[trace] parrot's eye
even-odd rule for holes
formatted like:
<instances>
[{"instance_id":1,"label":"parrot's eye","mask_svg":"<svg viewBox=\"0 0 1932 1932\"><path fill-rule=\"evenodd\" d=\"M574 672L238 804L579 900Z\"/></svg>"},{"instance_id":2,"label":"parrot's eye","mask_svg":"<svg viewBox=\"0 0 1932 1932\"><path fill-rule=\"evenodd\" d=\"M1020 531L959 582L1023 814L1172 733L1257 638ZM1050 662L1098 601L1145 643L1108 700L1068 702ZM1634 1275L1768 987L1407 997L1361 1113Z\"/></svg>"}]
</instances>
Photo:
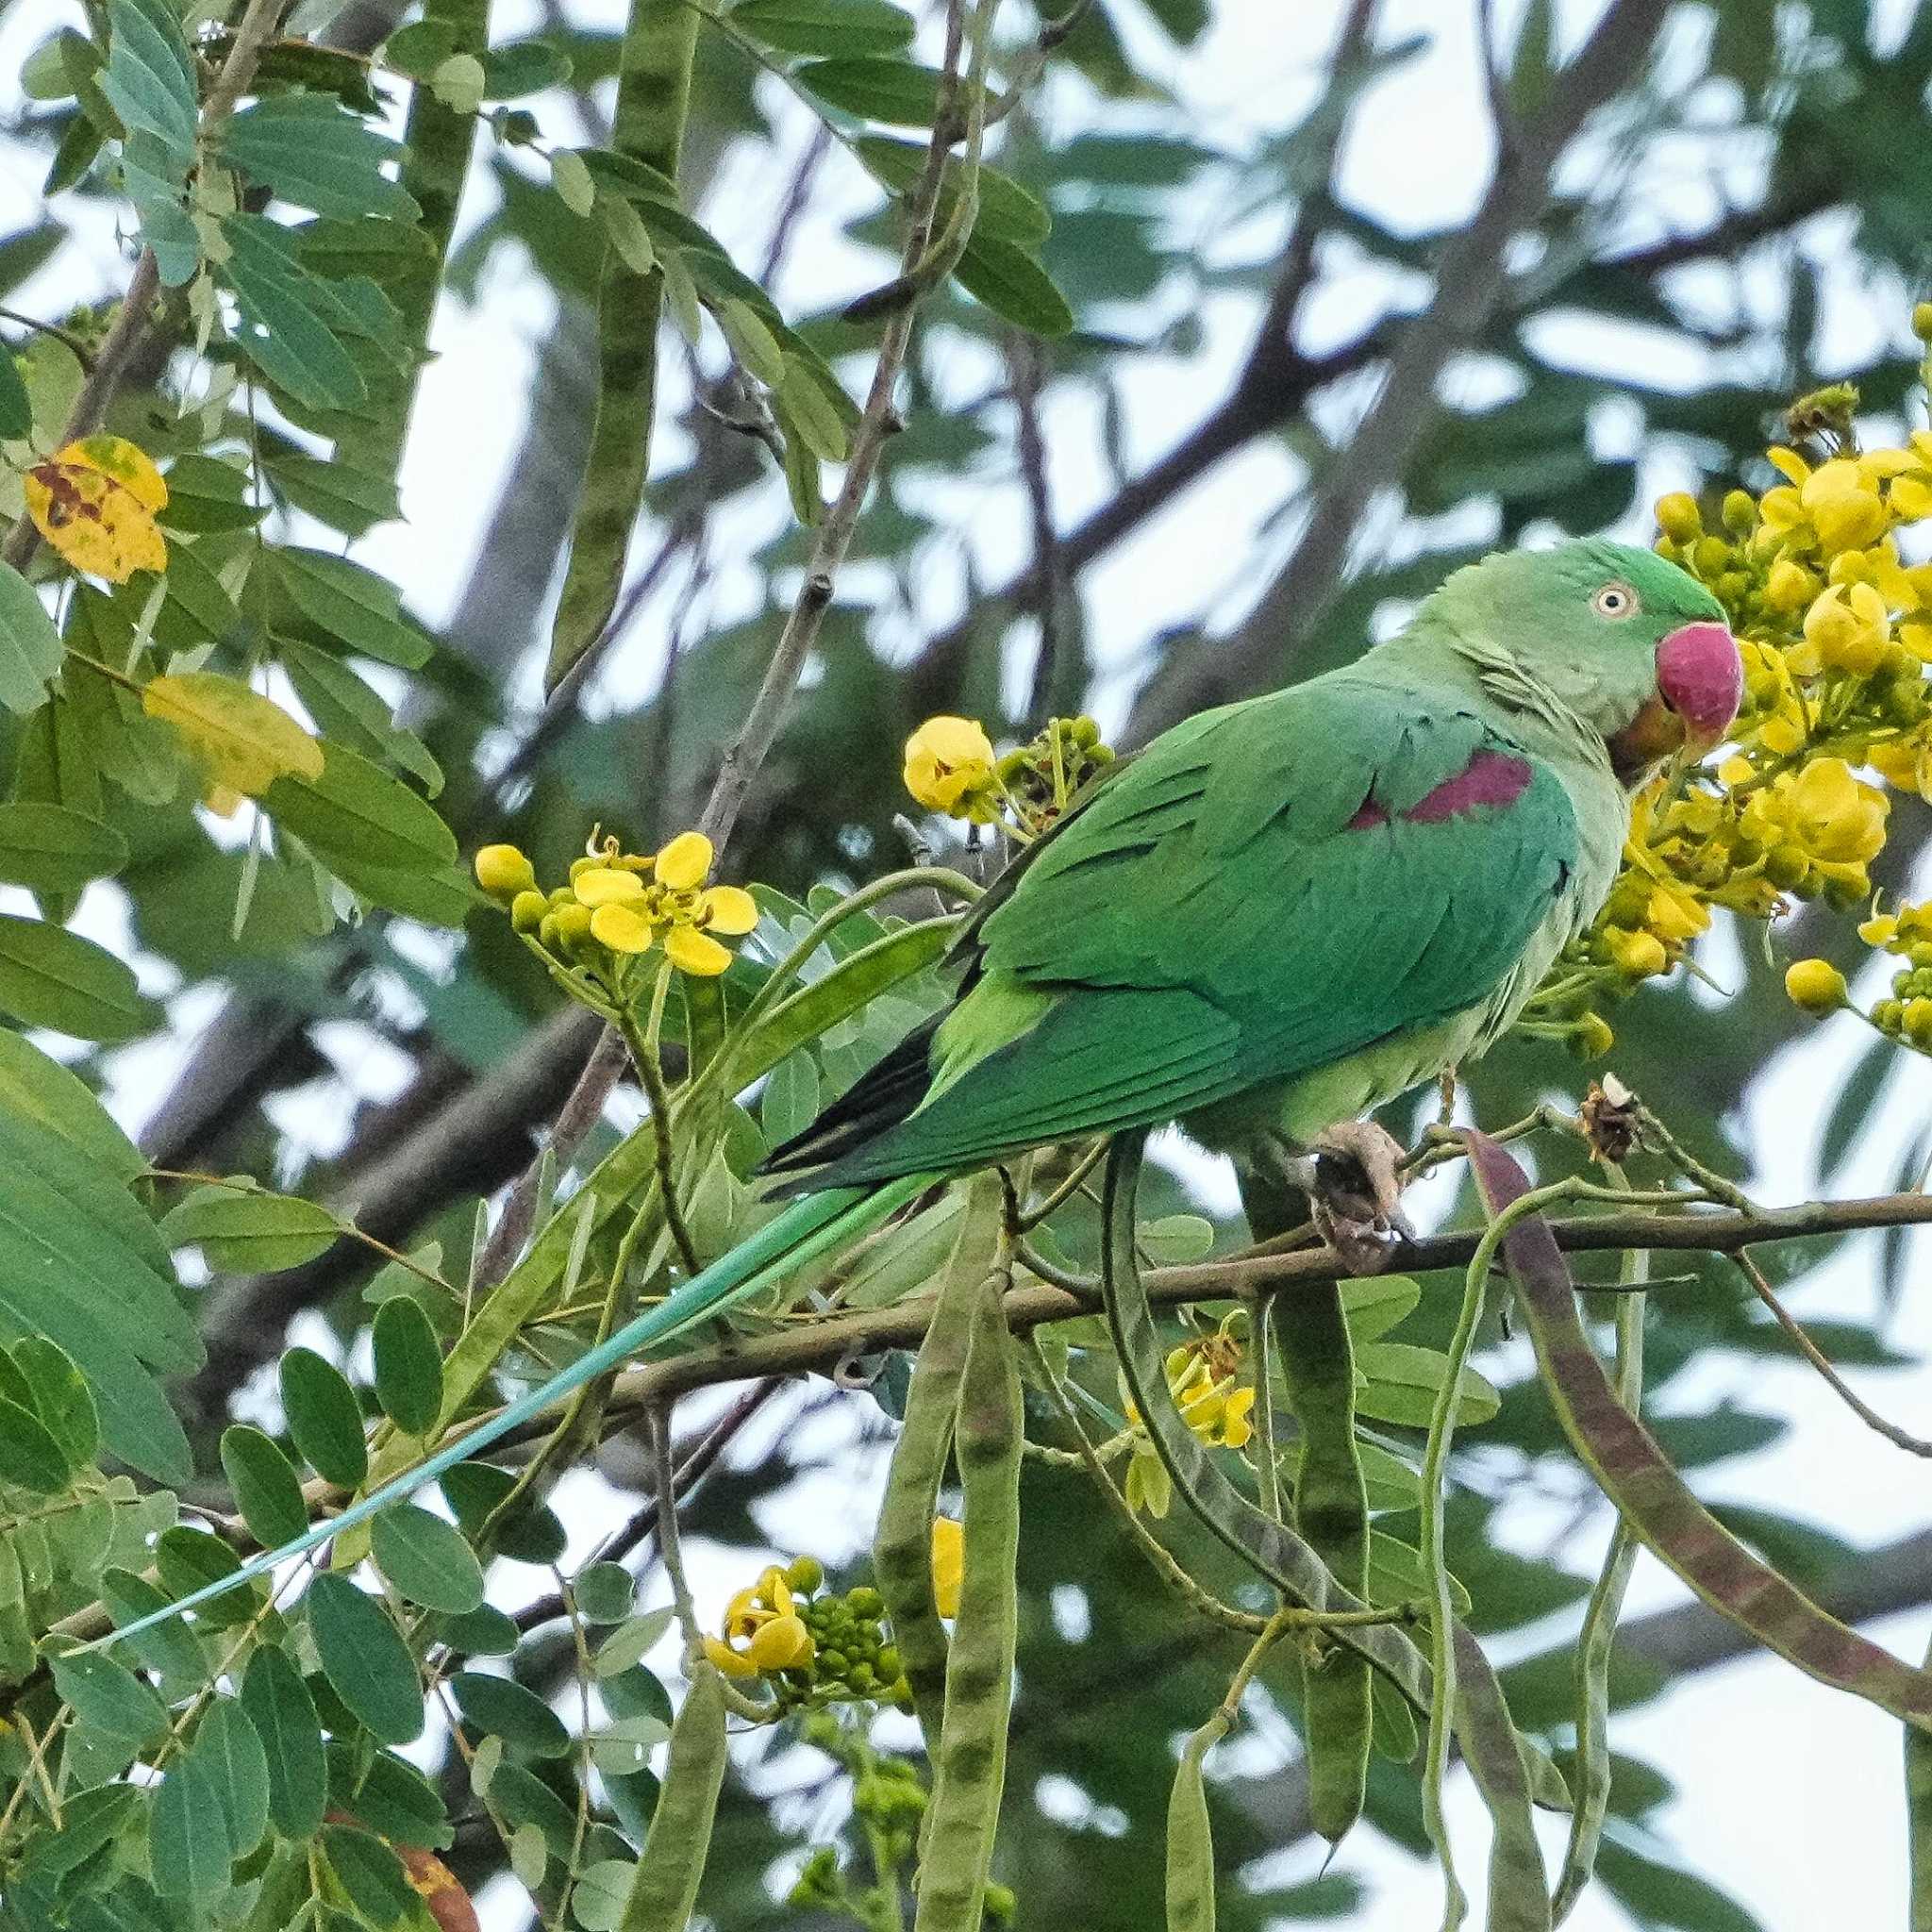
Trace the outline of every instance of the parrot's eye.
<instances>
[{"instance_id":1,"label":"parrot's eye","mask_svg":"<svg viewBox=\"0 0 1932 1932\"><path fill-rule=\"evenodd\" d=\"M1614 582L1601 588L1592 598L1591 607L1596 615L1607 619L1619 620L1634 615L1640 608L1639 598L1631 588L1620 582Z\"/></svg>"}]
</instances>

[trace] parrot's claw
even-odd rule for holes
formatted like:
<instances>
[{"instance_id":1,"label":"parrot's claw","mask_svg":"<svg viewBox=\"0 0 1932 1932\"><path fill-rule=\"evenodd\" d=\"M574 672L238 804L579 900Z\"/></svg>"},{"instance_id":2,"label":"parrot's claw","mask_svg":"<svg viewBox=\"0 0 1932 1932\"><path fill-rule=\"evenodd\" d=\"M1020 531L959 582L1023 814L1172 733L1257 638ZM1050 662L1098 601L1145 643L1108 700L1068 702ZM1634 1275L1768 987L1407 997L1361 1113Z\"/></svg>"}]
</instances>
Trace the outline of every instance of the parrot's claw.
<instances>
[{"instance_id":1,"label":"parrot's claw","mask_svg":"<svg viewBox=\"0 0 1932 1932\"><path fill-rule=\"evenodd\" d=\"M1402 1146L1376 1123L1364 1121L1341 1123L1320 1137L1313 1150L1313 1185L1309 1191L1310 1212L1317 1232L1352 1274L1374 1274L1386 1264L1395 1238L1414 1239L1414 1229L1400 1206Z\"/></svg>"}]
</instances>

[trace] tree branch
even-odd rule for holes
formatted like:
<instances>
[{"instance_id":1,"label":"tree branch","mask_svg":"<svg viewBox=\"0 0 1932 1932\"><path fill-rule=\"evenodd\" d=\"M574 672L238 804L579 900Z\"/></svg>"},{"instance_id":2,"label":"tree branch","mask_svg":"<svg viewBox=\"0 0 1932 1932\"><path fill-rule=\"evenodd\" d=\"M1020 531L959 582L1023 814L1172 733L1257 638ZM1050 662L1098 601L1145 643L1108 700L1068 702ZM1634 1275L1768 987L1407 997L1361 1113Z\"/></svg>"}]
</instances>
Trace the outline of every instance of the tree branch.
<instances>
[{"instance_id":1,"label":"tree branch","mask_svg":"<svg viewBox=\"0 0 1932 1932\"><path fill-rule=\"evenodd\" d=\"M1440 409L1439 384L1448 363L1476 342L1508 291L1506 258L1512 238L1541 218L1550 200L1555 164L1590 114L1632 76L1654 40L1670 0L1614 0L1579 53L1556 79L1546 106L1502 152L1488 193L1472 223L1446 246L1438 268L1436 299L1407 328L1380 393L1325 473L1296 551L1238 631L1222 645L1194 657L1180 674L1148 686L1135 710L1128 737L1141 742L1198 709L1262 688L1295 643L1317 625L1343 581L1349 552L1363 514L1382 490L1396 487Z\"/></svg>"}]
</instances>

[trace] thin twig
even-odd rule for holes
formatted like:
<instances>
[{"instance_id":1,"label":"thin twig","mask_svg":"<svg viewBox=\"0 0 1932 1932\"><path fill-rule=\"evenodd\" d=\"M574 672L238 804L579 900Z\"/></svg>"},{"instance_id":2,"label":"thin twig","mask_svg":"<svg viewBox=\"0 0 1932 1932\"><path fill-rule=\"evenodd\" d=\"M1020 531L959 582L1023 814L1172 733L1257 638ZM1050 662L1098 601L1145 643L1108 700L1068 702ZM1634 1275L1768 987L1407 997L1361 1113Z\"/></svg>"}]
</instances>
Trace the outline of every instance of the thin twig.
<instances>
[{"instance_id":1,"label":"thin twig","mask_svg":"<svg viewBox=\"0 0 1932 1932\"><path fill-rule=\"evenodd\" d=\"M1731 1257L1755 1292L1809 1364L1841 1400L1866 1425L1906 1452L1921 1457L1932 1457L1932 1442L1914 1436L1884 1418L1854 1391L1797 1320L1788 1311L1746 1249L1740 1247Z\"/></svg>"},{"instance_id":2,"label":"thin twig","mask_svg":"<svg viewBox=\"0 0 1932 1932\"><path fill-rule=\"evenodd\" d=\"M834 594L836 577L853 539L861 508L896 419L893 395L910 343L917 292L888 318L862 416L852 441L841 491L818 528L805 577L741 733L724 753L697 827L723 848L777 734ZM920 182L910 202L911 216L902 260L908 277L916 274L931 256L941 187L945 176L946 147L936 127ZM951 0L938 117L943 122L960 85L959 61L965 40L963 0ZM976 135L984 117L983 59L979 85L969 104L976 162ZM968 187L961 189L961 206L971 196ZM993 0L978 0L989 10Z\"/></svg>"},{"instance_id":3,"label":"thin twig","mask_svg":"<svg viewBox=\"0 0 1932 1932\"><path fill-rule=\"evenodd\" d=\"M1030 510L1034 556L1032 607L1038 629L1038 649L1026 718L1029 730L1044 726L1058 685L1058 661L1063 641L1061 622L1065 577L1060 564L1051 500L1047 447L1041 422L1041 398L1044 375L1042 348L1036 338L1009 329L1003 338L1016 416L1018 459Z\"/></svg>"},{"instance_id":4,"label":"thin twig","mask_svg":"<svg viewBox=\"0 0 1932 1932\"><path fill-rule=\"evenodd\" d=\"M678 1619L689 1652L696 1654L701 1646L701 1634L682 1557L677 1520L677 1499L671 1453L671 1406L668 1401L650 1409L647 1420L653 1474L653 1490L659 1501L656 1534Z\"/></svg>"},{"instance_id":5,"label":"thin twig","mask_svg":"<svg viewBox=\"0 0 1932 1932\"><path fill-rule=\"evenodd\" d=\"M44 335L59 341L71 351L80 364L84 373L92 373L96 361L95 352L92 345L76 332L62 325L43 321L8 306L0 305L0 318L22 325L35 333Z\"/></svg>"}]
</instances>

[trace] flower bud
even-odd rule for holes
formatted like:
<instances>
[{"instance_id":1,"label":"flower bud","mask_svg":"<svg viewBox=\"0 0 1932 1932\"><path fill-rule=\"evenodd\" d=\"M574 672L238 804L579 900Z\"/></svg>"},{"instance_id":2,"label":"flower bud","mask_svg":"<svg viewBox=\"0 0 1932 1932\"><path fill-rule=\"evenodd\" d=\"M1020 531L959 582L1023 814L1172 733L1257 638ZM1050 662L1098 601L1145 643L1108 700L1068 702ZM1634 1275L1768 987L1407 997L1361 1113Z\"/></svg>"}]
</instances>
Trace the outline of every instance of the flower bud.
<instances>
[{"instance_id":1,"label":"flower bud","mask_svg":"<svg viewBox=\"0 0 1932 1932\"><path fill-rule=\"evenodd\" d=\"M1916 1047L1932 1050L1932 998L1915 998L1905 1005L1902 1021L1902 1029L1906 1038Z\"/></svg>"},{"instance_id":2,"label":"flower bud","mask_svg":"<svg viewBox=\"0 0 1932 1932\"><path fill-rule=\"evenodd\" d=\"M486 893L507 904L519 893L534 888L536 881L531 860L513 844L498 843L482 847L475 856L475 872L478 884Z\"/></svg>"},{"instance_id":3,"label":"flower bud","mask_svg":"<svg viewBox=\"0 0 1932 1932\"><path fill-rule=\"evenodd\" d=\"M1696 500L1686 491L1674 491L1661 497L1656 507L1657 522L1665 534L1679 543L1692 543L1702 533L1701 513Z\"/></svg>"},{"instance_id":4,"label":"flower bud","mask_svg":"<svg viewBox=\"0 0 1932 1932\"><path fill-rule=\"evenodd\" d=\"M1916 304L1912 311L1911 325L1913 333L1922 341L1932 346L1932 300Z\"/></svg>"},{"instance_id":5,"label":"flower bud","mask_svg":"<svg viewBox=\"0 0 1932 1932\"><path fill-rule=\"evenodd\" d=\"M1571 1051L1577 1058L1587 1060L1599 1058L1607 1053L1614 1042L1614 1033L1600 1014L1592 1012L1584 1016L1572 1030L1569 1041Z\"/></svg>"},{"instance_id":6,"label":"flower bud","mask_svg":"<svg viewBox=\"0 0 1932 1932\"><path fill-rule=\"evenodd\" d=\"M521 934L530 934L538 931L548 909L548 900L541 891L531 889L517 892L511 902L509 909L513 930Z\"/></svg>"},{"instance_id":7,"label":"flower bud","mask_svg":"<svg viewBox=\"0 0 1932 1932\"><path fill-rule=\"evenodd\" d=\"M801 1555L793 1559L785 1572L786 1582L793 1591L808 1594L818 1590L824 1581L824 1574L823 1565L818 1558L809 1555Z\"/></svg>"},{"instance_id":8,"label":"flower bud","mask_svg":"<svg viewBox=\"0 0 1932 1932\"><path fill-rule=\"evenodd\" d=\"M1803 1010L1815 1015L1828 1014L1845 1004L1847 989L1844 976L1836 966L1822 958L1807 958L1793 962L1785 975L1785 990L1792 1002Z\"/></svg>"},{"instance_id":9,"label":"flower bud","mask_svg":"<svg viewBox=\"0 0 1932 1932\"><path fill-rule=\"evenodd\" d=\"M1735 489L1726 493L1723 500L1721 514L1724 526L1737 536L1748 535L1756 525L1757 514L1756 499L1746 491Z\"/></svg>"},{"instance_id":10,"label":"flower bud","mask_svg":"<svg viewBox=\"0 0 1932 1932\"><path fill-rule=\"evenodd\" d=\"M1611 960L1624 976L1634 981L1662 974L1668 968L1668 956L1662 941L1649 931L1627 931L1612 928L1604 936Z\"/></svg>"}]
</instances>

